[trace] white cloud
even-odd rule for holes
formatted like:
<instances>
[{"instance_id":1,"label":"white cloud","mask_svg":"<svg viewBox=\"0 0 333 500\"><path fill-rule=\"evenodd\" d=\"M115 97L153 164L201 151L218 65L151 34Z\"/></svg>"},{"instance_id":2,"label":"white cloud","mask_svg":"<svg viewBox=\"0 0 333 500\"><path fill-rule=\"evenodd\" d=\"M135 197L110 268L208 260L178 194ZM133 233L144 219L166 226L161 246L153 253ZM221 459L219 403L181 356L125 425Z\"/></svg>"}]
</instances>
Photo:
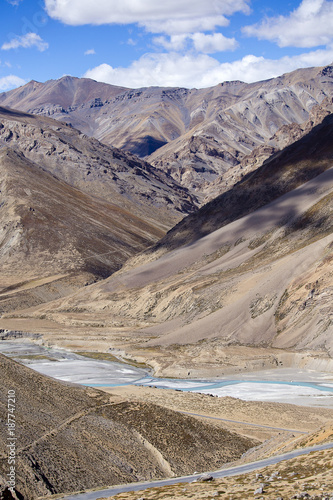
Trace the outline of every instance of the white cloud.
<instances>
[{"instance_id":1,"label":"white cloud","mask_svg":"<svg viewBox=\"0 0 333 500\"><path fill-rule=\"evenodd\" d=\"M18 36L14 38L8 42L3 44L1 48L3 50L7 50L19 48L19 47L26 48L36 47L41 52L47 49L49 45L41 39L41 37L35 33L28 33L23 36Z\"/></svg>"},{"instance_id":2,"label":"white cloud","mask_svg":"<svg viewBox=\"0 0 333 500\"><path fill-rule=\"evenodd\" d=\"M191 36L196 50L200 52L207 53L211 53L229 50L234 50L238 45L237 41L233 37L232 39L224 37L221 33L208 34L200 33L196 33Z\"/></svg>"},{"instance_id":3,"label":"white cloud","mask_svg":"<svg viewBox=\"0 0 333 500\"><path fill-rule=\"evenodd\" d=\"M165 33L171 35L179 35L187 33L193 33L199 31L211 31L220 26L229 26L229 20L223 16L209 16L201 18L192 18L189 16L188 18L180 19L166 19L162 21L151 21L141 22L140 25L144 26L147 31L154 33Z\"/></svg>"},{"instance_id":4,"label":"white cloud","mask_svg":"<svg viewBox=\"0 0 333 500\"><path fill-rule=\"evenodd\" d=\"M85 55L95 55L96 53L94 49L89 49L85 51L84 54Z\"/></svg>"},{"instance_id":5,"label":"white cloud","mask_svg":"<svg viewBox=\"0 0 333 500\"><path fill-rule=\"evenodd\" d=\"M12 66L12 64L8 61L3 61L5 62L0 61L0 66L3 67L11 68Z\"/></svg>"},{"instance_id":6,"label":"white cloud","mask_svg":"<svg viewBox=\"0 0 333 500\"><path fill-rule=\"evenodd\" d=\"M3 92L7 91L12 89L23 85L27 82L21 78L14 75L8 75L8 76L0 78L0 91Z\"/></svg>"},{"instance_id":7,"label":"white cloud","mask_svg":"<svg viewBox=\"0 0 333 500\"><path fill-rule=\"evenodd\" d=\"M238 45L237 41L233 38L231 39L224 37L221 33L207 34L198 32L193 34L185 34L171 35L168 40L165 36L155 37L153 40L154 43L162 46L166 49L172 51L181 51L188 47L192 43L196 51L208 54L218 52L229 50L234 50Z\"/></svg>"},{"instance_id":8,"label":"white cloud","mask_svg":"<svg viewBox=\"0 0 333 500\"><path fill-rule=\"evenodd\" d=\"M168 39L164 36L154 37L153 40L154 43L161 46L170 51L180 51L184 49L188 41L188 39L189 35L185 34L179 34L175 35L171 35L169 39Z\"/></svg>"},{"instance_id":9,"label":"white cloud","mask_svg":"<svg viewBox=\"0 0 333 500\"><path fill-rule=\"evenodd\" d=\"M14 6L20 5L18 4L23 0L7 0L7 2Z\"/></svg>"},{"instance_id":10,"label":"white cloud","mask_svg":"<svg viewBox=\"0 0 333 500\"><path fill-rule=\"evenodd\" d=\"M146 54L126 68L119 67L115 68L107 64L100 65L86 72L85 77L116 85L134 88L149 86L177 86L191 88L200 88L212 86L224 81L241 80L249 83L275 77L301 67L322 66L330 63L333 59L333 46L325 50L318 50L292 57L286 56L280 59L274 60L252 55L248 55L241 59L230 63L221 63L211 56L201 54L197 56L191 55L182 55L177 53L151 54Z\"/></svg>"},{"instance_id":11,"label":"white cloud","mask_svg":"<svg viewBox=\"0 0 333 500\"><path fill-rule=\"evenodd\" d=\"M314 47L330 43L333 39L333 2L326 0L303 0L297 9L291 12L289 16L281 16L265 19L260 23L250 26L243 27L243 32L247 35L256 37L261 40L268 40L276 42L281 47L293 46L296 47Z\"/></svg>"},{"instance_id":12,"label":"white cloud","mask_svg":"<svg viewBox=\"0 0 333 500\"><path fill-rule=\"evenodd\" d=\"M93 24L97 25L108 24L125 24L136 23L155 33L165 33L172 34L211 30L218 26L224 26L229 23L225 16L229 16L237 12L249 13L249 0L212 0L208 1L198 0L171 0L159 2L155 0L102 0L62 0L45 0L45 6L49 16L66 24L73 25Z\"/></svg>"}]
</instances>

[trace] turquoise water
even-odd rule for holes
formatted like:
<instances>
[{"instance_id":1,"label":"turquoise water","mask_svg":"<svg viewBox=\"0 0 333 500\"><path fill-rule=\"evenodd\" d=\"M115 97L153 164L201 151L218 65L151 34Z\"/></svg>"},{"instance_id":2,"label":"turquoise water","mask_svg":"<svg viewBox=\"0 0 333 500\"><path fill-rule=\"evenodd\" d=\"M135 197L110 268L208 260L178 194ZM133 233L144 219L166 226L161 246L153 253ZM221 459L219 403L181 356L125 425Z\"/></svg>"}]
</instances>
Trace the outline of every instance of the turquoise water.
<instances>
[{"instance_id":1,"label":"turquoise water","mask_svg":"<svg viewBox=\"0 0 333 500\"><path fill-rule=\"evenodd\" d=\"M247 384L260 385L275 385L284 386L303 387L313 389L324 392L329 392L333 394L333 386L327 386L310 382L290 381L246 380L231 380L215 381L171 379L167 379L147 377L133 382L134 385L153 386L163 389L175 389L186 392L199 392L203 390L207 391L221 388L233 385ZM106 384L101 383L97 384L82 384L93 387L114 387L128 385L123 383L117 384Z\"/></svg>"},{"instance_id":2,"label":"turquoise water","mask_svg":"<svg viewBox=\"0 0 333 500\"><path fill-rule=\"evenodd\" d=\"M124 364L114 362L97 360L86 358L64 350L50 349L28 343L0 342L0 351L11 357L20 356L20 361L39 372L57 379L97 388L107 387L111 388L129 385L146 386L152 386L165 389L171 389L188 392L199 392L221 397L228 396L246 400L285 402L298 404L326 406L333 407L333 374L311 372L303 370L283 369L236 375L240 379L230 379L198 380L157 378L152 376L148 371ZM51 355L54 361L29 359L29 355L43 353ZM23 354L27 354L27 359L22 360Z\"/></svg>"}]
</instances>

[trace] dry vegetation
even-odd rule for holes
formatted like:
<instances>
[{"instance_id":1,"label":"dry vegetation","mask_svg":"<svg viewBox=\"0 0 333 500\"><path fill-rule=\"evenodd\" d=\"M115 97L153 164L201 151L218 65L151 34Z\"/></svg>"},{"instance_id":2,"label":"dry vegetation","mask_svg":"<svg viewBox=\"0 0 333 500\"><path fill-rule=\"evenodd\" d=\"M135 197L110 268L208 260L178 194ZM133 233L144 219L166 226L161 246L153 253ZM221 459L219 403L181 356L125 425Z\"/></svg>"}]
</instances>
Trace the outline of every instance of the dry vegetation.
<instances>
[{"instance_id":1,"label":"dry vegetation","mask_svg":"<svg viewBox=\"0 0 333 500\"><path fill-rule=\"evenodd\" d=\"M224 479L218 479L208 482L199 481L191 484L180 484L173 486L166 486L162 488L153 488L135 493L124 493L113 496L112 500L136 500L140 499L151 500L167 500L171 499L180 500L212 500L216 498L223 500L247 500L251 499L284 500L299 499L318 500L331 499L333 491L333 478L332 474L333 462L333 450L314 452L309 455L282 462L274 466L267 467L256 472Z\"/></svg>"}]
</instances>

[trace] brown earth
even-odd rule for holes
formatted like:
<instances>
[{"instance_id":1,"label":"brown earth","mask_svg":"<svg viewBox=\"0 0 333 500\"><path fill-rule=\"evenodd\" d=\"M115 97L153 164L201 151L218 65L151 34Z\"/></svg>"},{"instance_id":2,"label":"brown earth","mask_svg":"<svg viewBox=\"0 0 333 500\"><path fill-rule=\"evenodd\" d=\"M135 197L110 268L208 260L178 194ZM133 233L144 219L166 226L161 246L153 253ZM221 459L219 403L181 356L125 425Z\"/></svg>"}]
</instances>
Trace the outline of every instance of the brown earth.
<instances>
[{"instance_id":1,"label":"brown earth","mask_svg":"<svg viewBox=\"0 0 333 500\"><path fill-rule=\"evenodd\" d=\"M52 493L70 492L104 485L130 482L190 473L196 470L203 471L212 464L216 467L238 458L258 441L217 427L208 422L204 423L193 418L148 402L129 402L116 395L109 395L97 390L60 382L41 375L1 355L0 360L1 376L0 405L1 419L4 424L13 412L8 410L8 391L15 391L15 405L16 491L27 499L31 499ZM6 475L8 468L7 432L4 425L0 434L0 481L2 493L6 486Z\"/></svg>"}]
</instances>

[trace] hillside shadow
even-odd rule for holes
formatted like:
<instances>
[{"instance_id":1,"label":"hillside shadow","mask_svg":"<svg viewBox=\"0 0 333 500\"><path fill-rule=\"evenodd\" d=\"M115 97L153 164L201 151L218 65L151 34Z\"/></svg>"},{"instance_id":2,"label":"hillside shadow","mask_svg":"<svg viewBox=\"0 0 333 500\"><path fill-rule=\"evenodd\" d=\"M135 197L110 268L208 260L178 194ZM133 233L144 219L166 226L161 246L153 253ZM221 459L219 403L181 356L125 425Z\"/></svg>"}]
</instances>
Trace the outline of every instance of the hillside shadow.
<instances>
[{"instance_id":1,"label":"hillside shadow","mask_svg":"<svg viewBox=\"0 0 333 500\"><path fill-rule=\"evenodd\" d=\"M271 203L278 198L292 191L296 206L298 198L302 193L293 191L298 187L313 179L332 167L333 153L333 114L330 114L308 134L283 150L276 153L254 172L249 173L231 189L209 202L193 214L186 217L170 230L157 244L146 251L148 254L160 249L172 250L193 243L206 235ZM290 205L290 219L296 213ZM254 217L262 217L257 212ZM306 197L306 191L301 195Z\"/></svg>"}]
</instances>

